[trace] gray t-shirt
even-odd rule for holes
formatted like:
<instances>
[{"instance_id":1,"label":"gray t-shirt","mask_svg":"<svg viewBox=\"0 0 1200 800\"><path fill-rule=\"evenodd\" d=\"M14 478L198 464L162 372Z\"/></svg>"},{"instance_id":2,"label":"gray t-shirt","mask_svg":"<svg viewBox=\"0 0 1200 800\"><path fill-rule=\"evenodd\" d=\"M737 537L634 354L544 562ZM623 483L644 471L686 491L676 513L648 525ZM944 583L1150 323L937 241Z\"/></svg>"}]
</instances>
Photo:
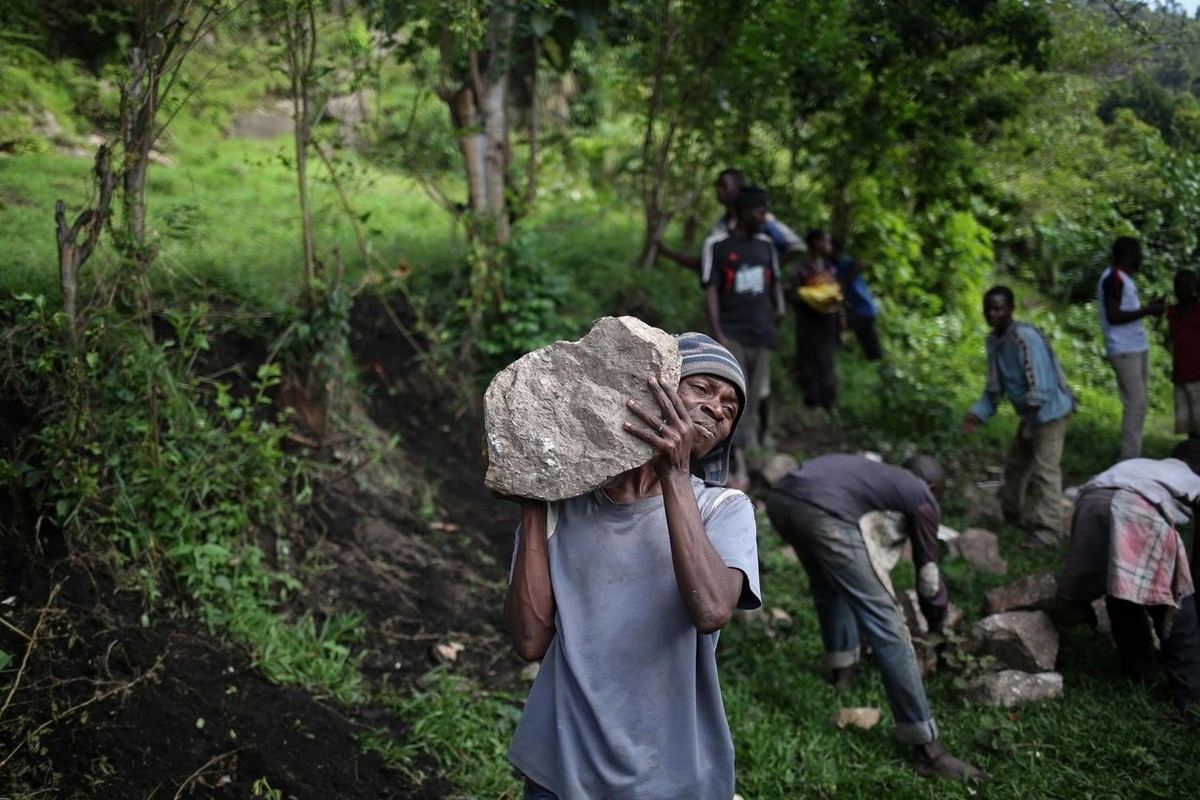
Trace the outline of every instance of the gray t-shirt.
<instances>
[{"instance_id":1,"label":"gray t-shirt","mask_svg":"<svg viewBox=\"0 0 1200 800\"><path fill-rule=\"evenodd\" d=\"M566 800L679 800L730 800L734 791L734 759L732 742L720 694L715 657L718 635L697 632L686 609L675 580L662 495L619 505L599 491L551 505L548 519L550 572L556 603L556 633L532 688L509 751L509 758L522 773ZM756 608L761 604L754 513L749 499L740 491L708 487L693 477L693 486L709 538L726 564L746 574L739 608Z\"/></svg>"}]
</instances>

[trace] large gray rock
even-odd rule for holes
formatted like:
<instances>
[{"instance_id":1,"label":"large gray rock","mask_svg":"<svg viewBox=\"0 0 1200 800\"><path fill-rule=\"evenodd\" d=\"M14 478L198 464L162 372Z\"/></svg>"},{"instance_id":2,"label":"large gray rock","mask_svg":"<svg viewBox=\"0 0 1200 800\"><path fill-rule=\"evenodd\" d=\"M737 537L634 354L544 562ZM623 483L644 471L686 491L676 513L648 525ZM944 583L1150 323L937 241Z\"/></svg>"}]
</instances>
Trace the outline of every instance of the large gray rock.
<instances>
[{"instance_id":1,"label":"large gray rock","mask_svg":"<svg viewBox=\"0 0 1200 800\"><path fill-rule=\"evenodd\" d=\"M1032 574L1021 580L1009 585L992 589L986 593L983 608L984 616L1012 610L1044 610L1051 611L1055 608L1058 588L1058 579L1053 573L1045 572Z\"/></svg>"},{"instance_id":2,"label":"large gray rock","mask_svg":"<svg viewBox=\"0 0 1200 800\"><path fill-rule=\"evenodd\" d=\"M1001 555L997 536L990 531L980 528L969 528L961 533L958 537L947 543L947 549L950 554L962 557L976 569L994 574L1003 575L1007 573L1007 564Z\"/></svg>"},{"instance_id":3,"label":"large gray rock","mask_svg":"<svg viewBox=\"0 0 1200 800\"><path fill-rule=\"evenodd\" d=\"M1052 670L1056 661L1059 645L1058 632L1049 614L1043 611L1012 611L989 616L976 623L971 630L971 636L977 644L979 651L995 656L997 660L1010 668L1034 673Z\"/></svg>"},{"instance_id":4,"label":"large gray rock","mask_svg":"<svg viewBox=\"0 0 1200 800\"><path fill-rule=\"evenodd\" d=\"M1005 670L995 673L989 673L979 677L969 684L964 694L965 698L977 703L1005 707L1012 707L1025 702L1039 702L1063 697L1063 679L1061 674L1056 672L1046 672L1033 674L1016 670Z\"/></svg>"},{"instance_id":5,"label":"large gray rock","mask_svg":"<svg viewBox=\"0 0 1200 800\"><path fill-rule=\"evenodd\" d=\"M966 509L965 513L969 520L982 520L986 519L999 520L1003 518L1001 506L998 495L999 481L981 481L979 482L967 482L962 491Z\"/></svg>"},{"instance_id":6,"label":"large gray rock","mask_svg":"<svg viewBox=\"0 0 1200 800\"><path fill-rule=\"evenodd\" d=\"M618 474L646 463L652 457L651 447L622 428L625 421L642 422L626 408L630 398L659 417L661 413L657 399L650 393L647 378L654 375L673 387L680 381L681 363L676 338L633 317L602 317L579 342L558 342L526 354L494 377L485 394L485 428L488 465L485 486L501 494L552 501L577 496L601 486Z\"/></svg>"}]
</instances>

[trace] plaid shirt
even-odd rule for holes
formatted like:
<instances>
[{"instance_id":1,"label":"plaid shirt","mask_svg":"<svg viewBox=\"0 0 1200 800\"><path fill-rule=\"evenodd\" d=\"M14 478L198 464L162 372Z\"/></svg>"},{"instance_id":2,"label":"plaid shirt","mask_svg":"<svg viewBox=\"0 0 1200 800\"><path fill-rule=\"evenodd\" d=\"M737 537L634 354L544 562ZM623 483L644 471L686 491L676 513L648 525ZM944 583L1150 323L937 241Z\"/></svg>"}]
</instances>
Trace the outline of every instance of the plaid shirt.
<instances>
[{"instance_id":1,"label":"plaid shirt","mask_svg":"<svg viewBox=\"0 0 1200 800\"><path fill-rule=\"evenodd\" d=\"M1182 599L1194 593L1194 584L1183 543L1178 532L1149 501L1133 491L1119 490L1114 493L1110 508L1112 521L1108 570L1108 595L1142 605L1168 605L1178 608Z\"/></svg>"}]
</instances>

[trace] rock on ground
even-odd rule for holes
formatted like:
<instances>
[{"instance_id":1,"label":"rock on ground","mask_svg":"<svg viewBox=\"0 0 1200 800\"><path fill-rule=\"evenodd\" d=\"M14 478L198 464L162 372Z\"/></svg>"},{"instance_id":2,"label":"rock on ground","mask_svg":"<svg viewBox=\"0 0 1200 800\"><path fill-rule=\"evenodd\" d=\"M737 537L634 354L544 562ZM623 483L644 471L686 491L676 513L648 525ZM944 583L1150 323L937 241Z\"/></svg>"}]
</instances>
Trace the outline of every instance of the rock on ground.
<instances>
[{"instance_id":1,"label":"rock on ground","mask_svg":"<svg viewBox=\"0 0 1200 800\"><path fill-rule=\"evenodd\" d=\"M881 719L881 709L874 707L841 707L833 715L832 720L834 725L839 728L844 728L851 726L866 730L873 728Z\"/></svg>"},{"instance_id":2,"label":"rock on ground","mask_svg":"<svg viewBox=\"0 0 1200 800\"><path fill-rule=\"evenodd\" d=\"M998 575L1007 574L1007 564L1000 554L998 537L993 532L980 528L967 528L956 538L946 543L948 552L963 558L976 569Z\"/></svg>"},{"instance_id":3,"label":"rock on ground","mask_svg":"<svg viewBox=\"0 0 1200 800\"><path fill-rule=\"evenodd\" d=\"M351 126L360 125L366 121L370 112L372 101L371 96L365 92L360 91L349 94L331 97L327 102L324 110L325 114L337 121Z\"/></svg>"},{"instance_id":4,"label":"rock on ground","mask_svg":"<svg viewBox=\"0 0 1200 800\"><path fill-rule=\"evenodd\" d=\"M971 635L982 652L993 655L1007 667L1033 673L1052 670L1056 661L1059 644L1058 632L1049 614L1043 611L1012 611L989 616L976 623L971 630Z\"/></svg>"},{"instance_id":5,"label":"rock on ground","mask_svg":"<svg viewBox=\"0 0 1200 800\"><path fill-rule=\"evenodd\" d=\"M970 683L964 693L964 697L973 702L995 706L1012 707L1025 702L1039 702L1063 697L1063 679L1061 674L1056 672L1030 673L1014 670L1004 670L999 672L985 674Z\"/></svg>"},{"instance_id":6,"label":"rock on ground","mask_svg":"<svg viewBox=\"0 0 1200 800\"><path fill-rule=\"evenodd\" d=\"M646 381L652 375L675 387L680 380L681 364L676 338L633 317L602 317L583 338L576 342L558 342L527 354L497 374L485 393L486 487L500 494L553 501L577 496L603 485L616 475L646 463L652 456L651 447L622 428L625 421L643 424L625 405L632 398L658 418L662 412Z\"/></svg>"},{"instance_id":7,"label":"rock on ground","mask_svg":"<svg viewBox=\"0 0 1200 800\"><path fill-rule=\"evenodd\" d=\"M990 590L986 594L983 607L984 616L1020 609L1052 610L1056 603L1058 584L1057 576L1053 573L1045 572L1030 575L1023 579L1012 584Z\"/></svg>"}]
</instances>

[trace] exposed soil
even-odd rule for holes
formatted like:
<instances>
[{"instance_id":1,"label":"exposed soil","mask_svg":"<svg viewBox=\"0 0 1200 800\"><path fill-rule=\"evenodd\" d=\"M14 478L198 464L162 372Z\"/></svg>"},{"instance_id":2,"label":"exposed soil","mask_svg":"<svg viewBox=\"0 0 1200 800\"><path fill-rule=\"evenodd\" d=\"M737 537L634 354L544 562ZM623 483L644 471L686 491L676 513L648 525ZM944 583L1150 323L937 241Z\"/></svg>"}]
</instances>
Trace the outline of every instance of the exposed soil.
<instances>
[{"instance_id":1,"label":"exposed soil","mask_svg":"<svg viewBox=\"0 0 1200 800\"><path fill-rule=\"evenodd\" d=\"M36 514L11 498L0 498L0 645L21 669L20 682L0 716L0 797L121 798L165 797L250 798L257 779L295 798L442 798L450 787L436 776L416 786L362 751L355 736L390 722L381 708L347 708L268 681L253 666L253 654L222 641L184 614L151 613L151 624L143 625L144 602L138 593L114 590L114 580L70 551L58 532L37 524ZM375 300L356 308L352 346L369 390L364 411L387 435L399 435L404 479L395 492L361 489L363 475L344 469L321 485L304 528L292 535L294 556L322 568L293 610L313 612L319 621L332 612L357 610L366 617L364 672L368 680L402 688L414 685L435 663L431 648L445 639L465 645L454 667L491 686L513 688L523 665L511 652L501 629L500 607L516 509L492 498L482 485L479 416L456 410L454 399L419 376L413 350ZM221 341L221 360L262 358L262 344L237 339ZM18 424L11 415L2 428L8 437Z\"/></svg>"},{"instance_id":2,"label":"exposed soil","mask_svg":"<svg viewBox=\"0 0 1200 800\"><path fill-rule=\"evenodd\" d=\"M134 592L117 590L111 577L69 549L61 536L15 498L0 498L0 649L13 655L21 673L18 686L0 712L0 798L250 798L256 780L265 779L286 798L439 798L449 795L450 786L436 776L417 786L361 750L356 735L393 722L379 707L348 708L266 680L253 666L253 654L222 641L185 614L154 611L143 625L144 599ZM322 567L292 611L324 617L352 609L366 616L364 673L369 681L402 688L414 685L435 663L431 648L450 639L464 646L454 667L491 688L516 688L522 663L512 654L502 630L500 609L517 510L484 490L480 418L444 388L421 376L412 348L379 301L366 300L354 312L353 350L368 391L363 411L385 435L399 435L403 479L394 491L363 490L364 475L345 468L321 485L304 528L292 535L294 557ZM216 355L225 362L261 359L265 348L250 340L224 339ZM843 437L837 429L803 431L808 452L836 450ZM0 447L20 423L0 404L8 424L0 426ZM333 461L341 457L335 446L324 454Z\"/></svg>"}]
</instances>

